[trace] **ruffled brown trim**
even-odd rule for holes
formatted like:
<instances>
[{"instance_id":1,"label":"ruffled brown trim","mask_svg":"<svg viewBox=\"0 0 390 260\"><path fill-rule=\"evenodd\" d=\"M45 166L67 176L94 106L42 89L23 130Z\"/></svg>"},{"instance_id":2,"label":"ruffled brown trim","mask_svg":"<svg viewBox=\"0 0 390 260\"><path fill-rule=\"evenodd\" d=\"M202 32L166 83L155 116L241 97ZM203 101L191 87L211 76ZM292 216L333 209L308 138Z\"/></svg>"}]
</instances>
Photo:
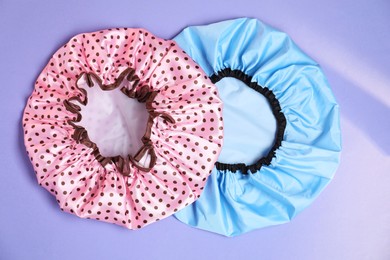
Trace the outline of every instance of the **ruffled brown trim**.
<instances>
[{"instance_id":1,"label":"ruffled brown trim","mask_svg":"<svg viewBox=\"0 0 390 260\"><path fill-rule=\"evenodd\" d=\"M158 92L159 91L153 91L149 86L145 85L140 86L140 78L135 74L135 70L131 68L128 68L122 72L114 83L107 85L103 84L101 79L95 73L83 73L77 78L76 85L77 89L85 95L84 101L78 96L71 97L63 102L66 109L70 112L76 115L75 119L66 121L75 129L72 137L75 141L93 149L92 153L100 164L104 167L109 163L113 163L121 174L125 176L130 176L130 163L142 171L148 172L153 168L157 160L152 141L150 139L154 118L161 116L165 120L170 123L175 123L175 120L170 116L168 114L156 112L151 105ZM128 90L125 86L120 89L127 97L137 99L139 102L146 103L146 107L149 113L149 116L145 133L142 138L143 145L135 155L107 157L101 156L99 149L95 143L91 141L85 128L76 124L81 121L82 117L80 112L82 108L71 101L76 101L85 106L88 102L88 99L86 90L78 86L78 80L85 75L88 87L93 87L94 85L92 78L95 79L101 89L107 91L113 90L119 87L124 79L132 83L132 88ZM146 154L150 154L150 162L148 167L141 166L139 162Z\"/></svg>"}]
</instances>

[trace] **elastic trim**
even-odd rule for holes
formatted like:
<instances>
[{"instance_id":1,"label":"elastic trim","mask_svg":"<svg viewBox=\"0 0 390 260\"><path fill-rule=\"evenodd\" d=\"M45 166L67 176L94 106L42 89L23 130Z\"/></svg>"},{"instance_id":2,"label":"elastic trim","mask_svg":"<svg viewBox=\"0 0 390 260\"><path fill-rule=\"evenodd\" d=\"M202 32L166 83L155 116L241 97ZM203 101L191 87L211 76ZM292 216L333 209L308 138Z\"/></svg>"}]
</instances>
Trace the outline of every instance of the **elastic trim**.
<instances>
[{"instance_id":1,"label":"elastic trim","mask_svg":"<svg viewBox=\"0 0 390 260\"><path fill-rule=\"evenodd\" d=\"M260 170L263 165L269 165L271 161L275 155L276 150L280 147L282 142L286 126L286 120L285 116L281 111L280 103L279 102L272 91L265 87L260 86L257 82L252 82L253 77L246 74L240 70L233 70L229 68L226 68L209 77L214 84L226 77L232 77L237 79L241 81L247 85L247 86L261 94L266 98L270 105L277 122L277 129L274 143L271 149L268 154L264 157L260 158L256 163L249 165L242 163L230 164L217 162L216 165L217 170L224 171L228 170L235 173L235 172L239 171L244 174L247 174L249 170L251 173L255 173Z\"/></svg>"},{"instance_id":2,"label":"elastic trim","mask_svg":"<svg viewBox=\"0 0 390 260\"><path fill-rule=\"evenodd\" d=\"M154 123L154 118L161 116L165 120L170 123L175 123L175 119L164 113L154 111L151 105L158 92L154 91L147 85L139 86L140 82L139 76L135 75L135 69L128 68L123 71L115 82L109 85L104 85L99 77L93 73L83 73L78 76L76 83L76 87L84 96L84 100L79 96L75 96L68 99L64 100L63 104L68 111L76 115L76 117L66 122L74 128L74 131L72 137L75 141L93 149L92 153L100 164L104 167L109 163L113 163L121 174L125 176L129 176L131 172L130 166L130 162L141 171L148 172L154 167L157 159L152 142L150 139L151 133L151 129ZM82 120L81 112L81 107L71 101L76 101L82 105L87 105L88 101L87 93L85 89L79 86L78 82L82 76L85 76L88 87L94 87L93 78L101 89L105 91L113 90L119 87L124 79L131 83L131 89L124 87L121 88L122 93L131 98L137 99L139 102L146 103L146 107L148 111L149 115L145 133L142 139L143 145L135 155L104 157L100 152L98 146L89 138L87 130L83 127L76 124ZM149 166L142 166L138 163L148 152L151 158L150 161Z\"/></svg>"}]
</instances>

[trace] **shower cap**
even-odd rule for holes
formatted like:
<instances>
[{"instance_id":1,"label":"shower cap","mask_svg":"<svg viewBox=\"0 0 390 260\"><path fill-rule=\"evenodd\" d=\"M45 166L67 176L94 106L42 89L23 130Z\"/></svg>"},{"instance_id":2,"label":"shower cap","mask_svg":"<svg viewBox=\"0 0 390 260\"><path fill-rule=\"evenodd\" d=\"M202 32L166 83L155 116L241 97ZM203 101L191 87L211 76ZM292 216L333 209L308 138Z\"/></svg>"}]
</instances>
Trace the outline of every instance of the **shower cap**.
<instances>
[{"instance_id":1,"label":"shower cap","mask_svg":"<svg viewBox=\"0 0 390 260\"><path fill-rule=\"evenodd\" d=\"M77 35L57 51L37 79L33 92L27 102L23 119L25 145L40 185L54 195L62 210L84 218L91 218L124 226L130 229L137 229L166 217L191 203L198 198L221 150L223 129L221 103L215 86L194 61L179 48L175 42L161 39L142 29L117 28ZM141 127L141 135L134 134ZM146 119L142 119L143 112Z\"/></svg>"},{"instance_id":2,"label":"shower cap","mask_svg":"<svg viewBox=\"0 0 390 260\"><path fill-rule=\"evenodd\" d=\"M174 39L204 70L216 85L224 105L223 115L224 121L224 144L216 165L199 200L175 214L176 218L191 226L229 236L235 236L256 229L288 222L311 203L331 180L338 165L341 148L341 140L338 105L319 66L299 49L287 35L255 19L242 18L203 26L188 27Z\"/></svg>"}]
</instances>

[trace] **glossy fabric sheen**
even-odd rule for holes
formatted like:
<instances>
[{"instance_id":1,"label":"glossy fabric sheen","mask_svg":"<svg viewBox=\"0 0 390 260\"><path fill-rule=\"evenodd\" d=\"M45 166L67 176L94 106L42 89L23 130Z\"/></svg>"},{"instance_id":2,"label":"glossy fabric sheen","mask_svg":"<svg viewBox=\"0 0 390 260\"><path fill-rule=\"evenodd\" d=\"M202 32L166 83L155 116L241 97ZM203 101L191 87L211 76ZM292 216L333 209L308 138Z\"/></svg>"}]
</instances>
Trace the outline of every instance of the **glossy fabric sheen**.
<instances>
[{"instance_id":1,"label":"glossy fabric sheen","mask_svg":"<svg viewBox=\"0 0 390 260\"><path fill-rule=\"evenodd\" d=\"M271 90L279 101L287 122L282 143L268 167L264 165L258 172L251 174L235 173L214 169L199 200L175 214L176 218L185 223L195 227L228 236L235 236L256 229L287 222L312 203L333 177L335 171L339 163L339 156L341 149L341 137L339 123L339 108L324 76L318 65L298 48L285 33L276 30L255 19L236 19L204 26L188 27L174 39L205 71L210 76L225 68L242 71L253 78L258 84ZM238 101L232 96L221 96L225 107ZM224 143L236 142L237 147L246 144L225 139ZM242 101L241 106L247 106Z\"/></svg>"},{"instance_id":2,"label":"glossy fabric sheen","mask_svg":"<svg viewBox=\"0 0 390 260\"><path fill-rule=\"evenodd\" d=\"M117 28L76 35L55 53L37 79L34 90L27 102L23 117L24 137L27 151L34 168L38 182L53 195L63 211L71 213L83 218L89 218L116 224L131 229L138 229L167 217L189 204L199 197L207 179L217 159L223 140L222 103L217 94L217 89L199 67L173 41L160 39L144 29L128 28ZM80 119L77 113L81 108L69 107L70 101L93 104L95 95L87 96L83 89L87 75L95 75L91 81L91 87L111 91L118 86L122 92L142 96L143 89L148 93L158 93L144 103L149 113L149 134L144 134L142 140L146 151L137 163L130 157L115 160L97 155L96 146L91 145L97 140L85 141L85 131L81 142L75 126L70 122L78 124ZM99 124L104 124L99 135L93 137L100 138L113 132L104 132L109 128L118 127L118 117L111 117ZM151 147L156 158L152 169L138 167L151 158ZM101 106L109 110L110 103L103 102ZM121 113L120 109L115 109L116 113Z\"/></svg>"}]
</instances>

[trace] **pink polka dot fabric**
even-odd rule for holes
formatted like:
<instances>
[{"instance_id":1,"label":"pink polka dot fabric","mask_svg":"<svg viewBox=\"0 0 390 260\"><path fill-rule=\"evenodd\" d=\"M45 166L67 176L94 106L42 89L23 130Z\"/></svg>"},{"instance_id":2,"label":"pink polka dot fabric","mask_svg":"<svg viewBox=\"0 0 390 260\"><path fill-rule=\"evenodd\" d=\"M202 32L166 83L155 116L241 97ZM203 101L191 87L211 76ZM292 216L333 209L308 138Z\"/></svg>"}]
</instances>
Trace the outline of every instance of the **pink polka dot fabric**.
<instances>
[{"instance_id":1,"label":"pink polka dot fabric","mask_svg":"<svg viewBox=\"0 0 390 260\"><path fill-rule=\"evenodd\" d=\"M216 88L200 68L174 42L161 39L142 29L117 28L91 33L80 34L74 37L54 54L47 65L37 79L34 90L27 103L24 113L23 122L26 149L33 165L39 184L55 196L62 210L84 218L90 218L113 223L132 229L137 229L166 217L188 205L198 198L221 150L223 129L221 108L222 104L218 97ZM149 121L143 141L142 153L151 155L150 167L139 167L136 155L108 157L103 157L93 140L89 139L87 131L78 125L80 118L79 110L89 101L86 92L79 84L79 80L87 82L89 87L100 87L107 91L120 87L122 92L130 98L135 98L145 103L149 114Z\"/></svg>"}]
</instances>

